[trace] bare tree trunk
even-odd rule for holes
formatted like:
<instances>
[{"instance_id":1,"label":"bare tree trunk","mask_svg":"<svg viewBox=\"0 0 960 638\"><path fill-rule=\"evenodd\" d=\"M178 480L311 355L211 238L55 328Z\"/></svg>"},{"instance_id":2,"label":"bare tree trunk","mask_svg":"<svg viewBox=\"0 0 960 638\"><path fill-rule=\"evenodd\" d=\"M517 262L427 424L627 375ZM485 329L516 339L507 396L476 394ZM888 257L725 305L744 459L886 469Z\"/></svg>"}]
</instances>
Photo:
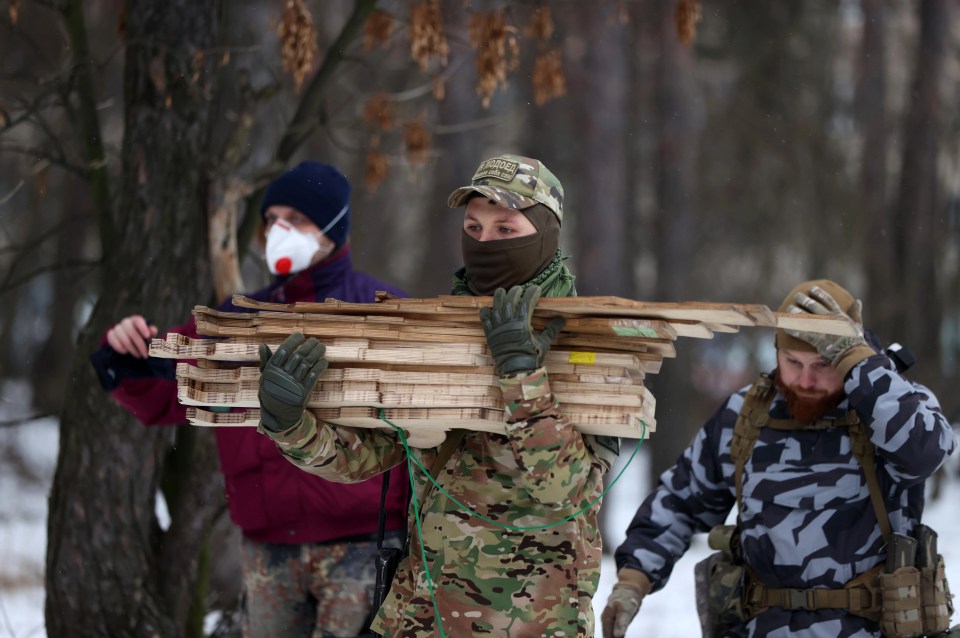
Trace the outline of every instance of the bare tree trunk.
<instances>
[{"instance_id":1,"label":"bare tree trunk","mask_svg":"<svg viewBox=\"0 0 960 638\"><path fill-rule=\"evenodd\" d=\"M940 91L943 74L949 12L946 0L922 0L918 7L920 34L910 105L905 125L904 146L898 197L893 214L893 228L896 241L897 286L894 293L899 302L894 331L888 338L901 340L913 349L919 360L915 376L936 390L941 367L939 341L943 305L938 284L937 272L941 242L947 231L942 215L938 215L938 192L937 159L943 112Z\"/></svg>"},{"instance_id":2,"label":"bare tree trunk","mask_svg":"<svg viewBox=\"0 0 960 638\"><path fill-rule=\"evenodd\" d=\"M576 16L580 34L589 43L584 62L568 70L568 89L571 96L591 96L573 101L574 108L582 112L575 116L581 151L575 159L576 173L580 175L578 183L590 191L567 193L571 211L575 212L578 244L577 259L577 288L580 295L612 295L627 296L632 289L626 216L627 169L626 100L627 69L624 24L610 24L605 13L588 4L577 9Z\"/></svg>"},{"instance_id":3,"label":"bare tree trunk","mask_svg":"<svg viewBox=\"0 0 960 638\"><path fill-rule=\"evenodd\" d=\"M62 415L60 452L49 505L46 589L46 623L49 636L181 636L185 631L196 575L195 563L207 529L220 508L215 495L223 490L215 481L192 481L192 471L183 476L183 498L170 505L174 523L165 534L159 529L154 512L163 459L173 431L163 428L145 428L136 424L100 391L88 359L106 326L136 310L162 326L181 321L192 306L211 297L206 220L209 187L206 176L212 58L218 10L216 2L138 0L128 4L126 25L125 128L117 212L110 216L109 195L100 188L94 198L105 216L100 225L116 229L118 240L103 244L108 284L81 336ZM215 458L210 433L182 429L181 447L193 440L192 457L208 465ZM72 13L73 28L84 31L82 12Z\"/></svg>"},{"instance_id":4,"label":"bare tree trunk","mask_svg":"<svg viewBox=\"0 0 960 638\"><path fill-rule=\"evenodd\" d=\"M886 97L886 41L885 34L886 12L883 0L862 0L864 26L861 50L861 77L858 96L860 117L863 129L861 188L861 222L865 228L866 245L864 251L866 263L867 288L866 303L868 324L881 335L891 335L891 323L895 305L889 293L889 286L893 278L893 240L887 196L887 168L886 163L888 148Z\"/></svg>"},{"instance_id":5,"label":"bare tree trunk","mask_svg":"<svg viewBox=\"0 0 960 638\"><path fill-rule=\"evenodd\" d=\"M63 391L70 373L71 357L64 355L73 352L74 344L75 308L79 294L80 278L73 269L59 268L52 272L52 296L50 310L50 334L36 358L30 362L31 385L34 389L33 404L40 414L55 414L59 412L63 399ZM56 238L56 254L61 261L68 262L80 261L84 250L81 230L83 225L80 215L85 205L84 195L71 175L67 177L66 184L60 187L69 194L61 203L57 225L60 229Z\"/></svg>"},{"instance_id":6,"label":"bare tree trunk","mask_svg":"<svg viewBox=\"0 0 960 638\"><path fill-rule=\"evenodd\" d=\"M694 57L692 51L678 42L670 6L661 6L659 20L660 55L657 76L659 138L657 146L657 235L656 252L657 274L656 299L660 301L686 300L691 293L688 273L694 257L695 219L697 180L698 119L694 110L696 94ZM654 480L675 461L680 452L687 446L697 425L690 423L691 414L689 409L691 349L678 349L678 357L664 361L660 372L650 384L657 401L656 411L657 429L655 436L658 453L652 456L651 470Z\"/></svg>"},{"instance_id":7,"label":"bare tree trunk","mask_svg":"<svg viewBox=\"0 0 960 638\"><path fill-rule=\"evenodd\" d=\"M478 164L488 157L479 149L476 140L479 135L471 132L459 132L435 138L437 150L444 160L436 162L428 188L432 194L424 207L422 224L425 232L419 275L412 294L426 296L449 293L452 285L452 273L463 266L461 239L463 224L463 208L453 210L447 206L447 197L455 188L469 184ZM466 55L466 61L447 81L444 99L438 104L437 127L455 127L467 121L489 117L489 113L481 107L475 91L476 77L473 55ZM468 16L464 11L448 12L450 32L465 32ZM493 154L508 151L498 148Z\"/></svg>"}]
</instances>

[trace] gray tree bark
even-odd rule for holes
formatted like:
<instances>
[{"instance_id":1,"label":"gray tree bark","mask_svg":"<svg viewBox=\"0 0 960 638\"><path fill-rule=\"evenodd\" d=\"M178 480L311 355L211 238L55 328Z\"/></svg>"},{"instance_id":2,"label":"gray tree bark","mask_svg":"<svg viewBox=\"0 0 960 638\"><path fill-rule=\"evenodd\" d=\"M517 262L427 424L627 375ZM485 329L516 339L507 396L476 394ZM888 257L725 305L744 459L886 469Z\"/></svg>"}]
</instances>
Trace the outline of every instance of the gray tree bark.
<instances>
[{"instance_id":1,"label":"gray tree bark","mask_svg":"<svg viewBox=\"0 0 960 638\"><path fill-rule=\"evenodd\" d=\"M860 55L861 73L858 95L858 105L863 134L861 185L861 222L865 229L866 245L864 250L867 291L865 302L869 324L880 334L890 334L894 307L890 300L888 287L893 278L893 240L887 194L887 158L889 144L886 102L887 94L886 71L886 40L885 35L886 13L884 0L862 0L864 24Z\"/></svg>"},{"instance_id":2,"label":"gray tree bark","mask_svg":"<svg viewBox=\"0 0 960 638\"><path fill-rule=\"evenodd\" d=\"M697 154L700 127L694 107L696 94L694 57L691 50L678 42L670 7L661 7L659 18L660 54L656 82L659 134L656 150L657 175L656 252L657 276L655 299L659 301L688 300L690 293L690 266L694 259L697 191ZM651 456L651 473L654 480L666 469L673 465L678 455L688 444L698 424L692 424L689 410L691 351L678 346L677 358L664 360L661 370L650 384L657 402L656 412L657 430L654 436L658 453Z\"/></svg>"},{"instance_id":3,"label":"gray tree bark","mask_svg":"<svg viewBox=\"0 0 960 638\"><path fill-rule=\"evenodd\" d=\"M60 452L49 504L45 621L49 636L185 636L198 558L206 530L218 513L221 488L208 472L217 465L211 434L183 428L177 442L192 462L176 474L184 496L169 502L173 524L164 534L159 528L153 511L172 430L138 426L100 390L88 359L108 325L136 310L163 327L181 322L195 302L211 298L206 239L206 209L208 198L206 171L213 55L208 55L216 42L217 2L137 0L128 4L126 28L125 125L117 206L112 212L106 183L98 183L95 196L106 241L103 248L108 283L81 337L61 418ZM74 4L71 29L84 32L82 7ZM98 134L94 123L86 134Z\"/></svg>"},{"instance_id":4,"label":"gray tree bark","mask_svg":"<svg viewBox=\"0 0 960 638\"><path fill-rule=\"evenodd\" d=\"M920 33L910 103L904 130L904 142L898 196L894 206L892 224L895 241L896 286L894 292L898 310L893 322L894 330L887 338L900 340L914 350L919 361L913 376L937 390L940 373L940 326L943 302L937 279L942 242L947 233L945 215L940 214L939 187L936 167L943 117L943 108L940 92L944 69L949 8L946 0L923 0L917 5Z\"/></svg>"},{"instance_id":5,"label":"gray tree bark","mask_svg":"<svg viewBox=\"0 0 960 638\"><path fill-rule=\"evenodd\" d=\"M627 221L627 125L626 107L627 75L626 27L618 23L611 24L608 17L593 5L583 5L576 13L579 34L588 44L583 62L568 70L568 89L571 95L591 96L573 102L577 110L575 134L570 137L580 140L580 147L574 161L580 184L589 187L589 191L568 193L567 197L576 216L578 248L576 256L578 293L585 296L598 295L628 296L633 289Z\"/></svg>"}]
</instances>

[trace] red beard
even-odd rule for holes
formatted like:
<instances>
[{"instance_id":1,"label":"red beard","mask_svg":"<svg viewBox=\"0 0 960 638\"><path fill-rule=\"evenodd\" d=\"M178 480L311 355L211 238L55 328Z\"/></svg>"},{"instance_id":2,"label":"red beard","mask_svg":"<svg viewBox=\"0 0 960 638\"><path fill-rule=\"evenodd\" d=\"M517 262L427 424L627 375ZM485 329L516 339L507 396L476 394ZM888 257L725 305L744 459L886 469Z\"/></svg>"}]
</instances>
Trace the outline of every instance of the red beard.
<instances>
[{"instance_id":1,"label":"red beard","mask_svg":"<svg viewBox=\"0 0 960 638\"><path fill-rule=\"evenodd\" d=\"M785 397L791 414L798 423L806 425L814 423L835 409L844 398L844 391L840 390L832 394L821 392L816 396L799 396L792 386L786 385L778 376L775 381L778 389Z\"/></svg>"}]
</instances>

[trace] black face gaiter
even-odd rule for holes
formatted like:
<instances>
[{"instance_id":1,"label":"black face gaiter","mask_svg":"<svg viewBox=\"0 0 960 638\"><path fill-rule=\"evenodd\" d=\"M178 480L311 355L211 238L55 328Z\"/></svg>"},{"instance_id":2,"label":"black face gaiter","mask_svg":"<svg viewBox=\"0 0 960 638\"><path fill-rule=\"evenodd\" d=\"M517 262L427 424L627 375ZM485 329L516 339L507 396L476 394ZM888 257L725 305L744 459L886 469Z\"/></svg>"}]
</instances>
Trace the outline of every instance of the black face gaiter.
<instances>
[{"instance_id":1,"label":"black face gaiter","mask_svg":"<svg viewBox=\"0 0 960 638\"><path fill-rule=\"evenodd\" d=\"M468 286L473 293L480 296L491 295L500 287L508 289L512 286L522 284L532 279L547 267L553 259L559 244L559 222L553 212L541 203L521 211L537 229L536 234L515 238L482 242L474 239L464 231L462 235L462 253Z\"/></svg>"}]
</instances>

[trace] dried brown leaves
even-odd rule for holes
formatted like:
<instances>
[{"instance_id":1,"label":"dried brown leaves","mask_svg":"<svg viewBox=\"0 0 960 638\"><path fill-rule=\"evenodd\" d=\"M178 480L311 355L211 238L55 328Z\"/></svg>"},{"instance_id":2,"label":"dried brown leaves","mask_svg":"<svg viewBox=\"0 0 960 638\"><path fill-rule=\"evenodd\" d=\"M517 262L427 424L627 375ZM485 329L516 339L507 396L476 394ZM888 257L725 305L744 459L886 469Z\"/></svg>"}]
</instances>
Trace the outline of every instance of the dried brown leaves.
<instances>
[{"instance_id":1,"label":"dried brown leaves","mask_svg":"<svg viewBox=\"0 0 960 638\"><path fill-rule=\"evenodd\" d=\"M393 103L381 92L377 92L372 95L363 108L363 121L373 128L381 130L389 130L395 127Z\"/></svg>"},{"instance_id":2,"label":"dried brown leaves","mask_svg":"<svg viewBox=\"0 0 960 638\"><path fill-rule=\"evenodd\" d=\"M378 147L374 146L368 153L366 159L364 181L367 188L371 190L376 190L379 185L386 177L388 170L388 164L386 156Z\"/></svg>"},{"instance_id":3,"label":"dried brown leaves","mask_svg":"<svg viewBox=\"0 0 960 638\"><path fill-rule=\"evenodd\" d=\"M498 89L505 90L507 86L507 72L516 68L519 58L519 47L516 28L506 22L505 12L502 8L488 12L479 12L471 16L469 31L470 42L477 48L476 61L477 83L477 94L481 96L484 108L489 107L492 95Z\"/></svg>"},{"instance_id":4,"label":"dried brown leaves","mask_svg":"<svg viewBox=\"0 0 960 638\"><path fill-rule=\"evenodd\" d=\"M530 22L525 31L527 35L532 37L537 41L538 53L534 63L532 75L532 83L535 105L541 106L552 99L566 95L566 84L562 61L562 55L559 49L547 50L547 43L554 32L554 25L549 6L538 6L533 9Z\"/></svg>"},{"instance_id":5,"label":"dried brown leaves","mask_svg":"<svg viewBox=\"0 0 960 638\"><path fill-rule=\"evenodd\" d=\"M364 25L363 45L365 51L370 51L376 46L386 42L392 34L396 27L396 21L387 12L380 10L374 10L367 19Z\"/></svg>"},{"instance_id":6,"label":"dried brown leaves","mask_svg":"<svg viewBox=\"0 0 960 638\"><path fill-rule=\"evenodd\" d=\"M533 8L531 15L530 23L525 30L525 34L542 43L547 41L553 34L555 29L550 8L542 5Z\"/></svg>"},{"instance_id":7,"label":"dried brown leaves","mask_svg":"<svg viewBox=\"0 0 960 638\"><path fill-rule=\"evenodd\" d=\"M539 54L535 61L532 77L532 82L534 94L534 100L537 106L541 106L552 99L560 97L566 94L566 85L560 50L557 49Z\"/></svg>"},{"instance_id":8,"label":"dried brown leaves","mask_svg":"<svg viewBox=\"0 0 960 638\"><path fill-rule=\"evenodd\" d=\"M678 0L675 8L674 17L675 25L679 41L683 44L689 44L694 39L696 32L696 25L702 18L702 9L699 0Z\"/></svg>"},{"instance_id":9,"label":"dried brown leaves","mask_svg":"<svg viewBox=\"0 0 960 638\"><path fill-rule=\"evenodd\" d=\"M444 31L444 26L440 9L440 0L425 0L410 6L410 24L411 56L418 64L421 71L425 72L428 68L430 61L435 58L439 60L441 66L447 66L449 47Z\"/></svg>"},{"instance_id":10,"label":"dried brown leaves","mask_svg":"<svg viewBox=\"0 0 960 638\"><path fill-rule=\"evenodd\" d=\"M317 35L310 12L303 0L288 0L277 29L277 33L281 46L281 56L283 69L293 77L296 92L300 91L306 75L313 70L318 54Z\"/></svg>"},{"instance_id":11,"label":"dried brown leaves","mask_svg":"<svg viewBox=\"0 0 960 638\"><path fill-rule=\"evenodd\" d=\"M425 116L421 115L420 117L409 121L404 125L404 145L408 162L413 165L417 164L422 165L426 163L428 153L431 147L431 140L430 135L425 126L423 121Z\"/></svg>"}]
</instances>

